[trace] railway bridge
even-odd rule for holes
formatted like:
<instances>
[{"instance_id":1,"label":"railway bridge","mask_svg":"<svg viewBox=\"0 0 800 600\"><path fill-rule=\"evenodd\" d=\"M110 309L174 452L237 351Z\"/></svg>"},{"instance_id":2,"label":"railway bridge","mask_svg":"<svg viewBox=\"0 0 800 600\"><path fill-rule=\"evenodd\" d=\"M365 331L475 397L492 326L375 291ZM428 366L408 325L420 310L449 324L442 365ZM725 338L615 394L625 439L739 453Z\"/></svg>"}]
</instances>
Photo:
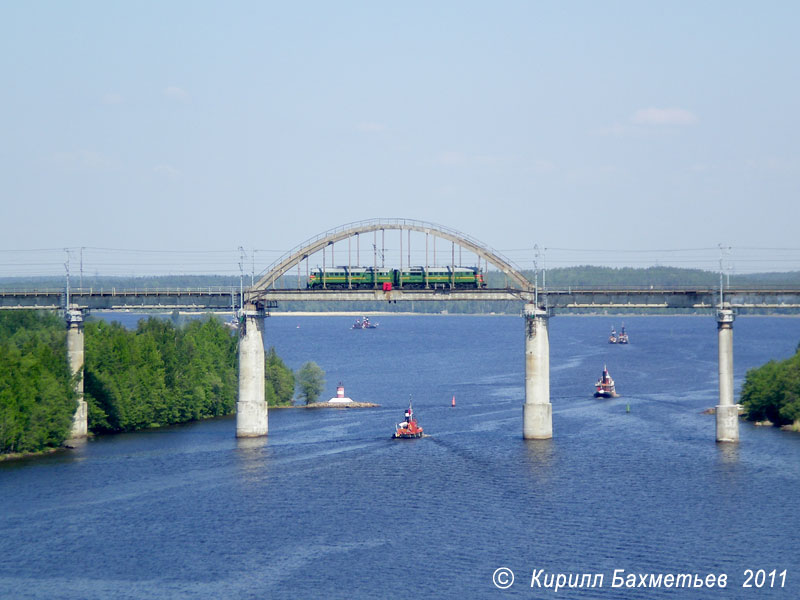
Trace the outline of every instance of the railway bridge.
<instances>
[{"instance_id":1,"label":"railway bridge","mask_svg":"<svg viewBox=\"0 0 800 600\"><path fill-rule=\"evenodd\" d=\"M239 308L239 386L236 413L236 437L267 436L268 414L264 386L264 324L269 308L285 301L483 301L509 300L521 303L525 329L525 396L522 425L524 439L550 439L553 435L550 393L548 321L554 313L580 309L714 309L718 325L719 403L716 409L716 441L739 442L737 409L733 393L733 323L736 309L799 311L800 289L784 288L739 289L703 287L638 288L634 287L576 287L545 289L529 281L513 263L495 250L469 236L440 225L407 219L373 219L343 226L320 234L293 249L265 270L249 288L228 288L117 290L76 289L54 290L0 290L0 310L31 309L65 310L68 356L73 372L82 374L84 358L83 322L86 311L154 310L230 310L232 305ZM373 269L378 267L377 233L398 230L400 239L400 270L403 266L403 235L407 233L408 267L411 263L411 232L425 235L425 269L429 266L429 238L434 239L434 265L436 237L451 244L450 266L455 269L456 246L475 255L479 264L492 265L505 276L506 288L494 289L447 286L406 289L402 285L362 290L348 283L340 289L302 289L298 279L297 289L282 288L288 272L313 256L322 254L323 274L329 251L332 265L336 243L347 242L347 267L360 266L360 237L373 233ZM80 402L73 421L72 437L87 436L87 407L83 395L82 376L76 384ZM352 261L353 240L356 246L356 260Z\"/></svg>"}]
</instances>

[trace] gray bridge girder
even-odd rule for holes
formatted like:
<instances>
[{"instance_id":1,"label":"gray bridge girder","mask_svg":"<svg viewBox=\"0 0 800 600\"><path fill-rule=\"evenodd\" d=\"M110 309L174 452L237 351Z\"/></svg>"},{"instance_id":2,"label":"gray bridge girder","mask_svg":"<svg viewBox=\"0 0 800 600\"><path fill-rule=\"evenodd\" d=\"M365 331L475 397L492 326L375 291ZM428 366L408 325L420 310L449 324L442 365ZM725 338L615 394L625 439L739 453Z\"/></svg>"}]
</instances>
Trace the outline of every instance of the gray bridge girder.
<instances>
[{"instance_id":1,"label":"gray bridge girder","mask_svg":"<svg viewBox=\"0 0 800 600\"><path fill-rule=\"evenodd\" d=\"M319 301L323 302L338 301L510 301L531 301L534 294L517 290L461 290L457 289L417 290L406 290L394 289L390 291L372 290L291 290L268 290L262 293L262 299L274 301Z\"/></svg>"},{"instance_id":2,"label":"gray bridge girder","mask_svg":"<svg viewBox=\"0 0 800 600\"><path fill-rule=\"evenodd\" d=\"M545 297L540 293L540 304L546 303L549 307L566 309L573 308L595 308L710 309L719 305L719 289L675 289L638 289L612 290L588 289L548 290ZM778 308L795 309L800 308L800 290L724 290L724 302L734 308L754 308L771 309Z\"/></svg>"},{"instance_id":3,"label":"gray bridge girder","mask_svg":"<svg viewBox=\"0 0 800 600\"><path fill-rule=\"evenodd\" d=\"M570 288L539 291L538 302L540 306L567 311L573 309L710 309L719 305L719 289L608 289ZM231 311L232 298L238 307L238 290L194 290L147 290L83 291L70 293L70 305L77 309L100 310L198 310ZM330 290L272 289L259 292L260 301L294 301L511 301L530 302L534 300L533 292L514 289L450 289L408 290L395 288L390 291L374 290ZM800 289L762 290L731 289L725 291L724 300L732 309L800 309ZM36 309L55 310L64 309L65 297L64 291L0 291L0 310Z\"/></svg>"},{"instance_id":4,"label":"gray bridge girder","mask_svg":"<svg viewBox=\"0 0 800 600\"><path fill-rule=\"evenodd\" d=\"M77 309L100 310L226 310L231 311L231 291L213 291L193 290L182 291L172 290L150 291L99 291L71 293L69 299L70 306ZM0 310L27 309L56 310L64 308L65 296L64 291L52 292L0 292ZM234 295L238 303L238 292Z\"/></svg>"},{"instance_id":5,"label":"gray bridge girder","mask_svg":"<svg viewBox=\"0 0 800 600\"><path fill-rule=\"evenodd\" d=\"M717 289L695 290L663 289L659 290L632 290L570 289L566 290L550 290L545 294L540 292L538 298L539 305L562 310L577 309L635 308L642 309L711 309L719 304L719 293ZM397 288L386 292L379 290L267 290L261 293L262 298L275 301L488 301L519 301L530 302L534 300L534 293L514 289L448 290L402 290ZM800 290L730 290L725 292L725 302L733 308L749 308L772 309L777 308L800 309Z\"/></svg>"}]
</instances>

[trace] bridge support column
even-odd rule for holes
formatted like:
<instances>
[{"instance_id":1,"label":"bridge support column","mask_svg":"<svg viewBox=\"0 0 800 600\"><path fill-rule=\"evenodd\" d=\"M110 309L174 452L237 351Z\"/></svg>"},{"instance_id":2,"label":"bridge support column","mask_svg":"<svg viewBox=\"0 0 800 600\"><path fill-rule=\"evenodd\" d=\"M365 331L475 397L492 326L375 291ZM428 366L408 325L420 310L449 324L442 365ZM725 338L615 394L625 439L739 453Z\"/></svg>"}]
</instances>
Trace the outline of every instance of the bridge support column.
<instances>
[{"instance_id":1,"label":"bridge support column","mask_svg":"<svg viewBox=\"0 0 800 600\"><path fill-rule=\"evenodd\" d=\"M540 309L534 304L526 304L524 312L526 328L525 347L526 368L525 373L525 403L523 407L523 439L552 439L552 405L550 401L549 378L549 352L548 315L546 311Z\"/></svg>"},{"instance_id":2,"label":"bridge support column","mask_svg":"<svg viewBox=\"0 0 800 600\"><path fill-rule=\"evenodd\" d=\"M239 386L236 413L236 437L256 437L268 435L268 411L265 396L265 359L263 335L265 313L262 307L247 303L244 307L239 327Z\"/></svg>"},{"instance_id":3,"label":"bridge support column","mask_svg":"<svg viewBox=\"0 0 800 600\"><path fill-rule=\"evenodd\" d=\"M72 373L79 375L74 387L78 397L78 405L74 415L70 435L71 439L85 438L88 434L88 413L87 404L84 398L84 318L83 311L76 309L68 309L65 314L67 326L67 350L69 367Z\"/></svg>"},{"instance_id":4,"label":"bridge support column","mask_svg":"<svg viewBox=\"0 0 800 600\"><path fill-rule=\"evenodd\" d=\"M719 363L719 404L716 408L716 442L739 442L739 432L738 409L734 402L733 383L733 328L734 314L732 310L723 308L717 312L719 353L718 357Z\"/></svg>"}]
</instances>

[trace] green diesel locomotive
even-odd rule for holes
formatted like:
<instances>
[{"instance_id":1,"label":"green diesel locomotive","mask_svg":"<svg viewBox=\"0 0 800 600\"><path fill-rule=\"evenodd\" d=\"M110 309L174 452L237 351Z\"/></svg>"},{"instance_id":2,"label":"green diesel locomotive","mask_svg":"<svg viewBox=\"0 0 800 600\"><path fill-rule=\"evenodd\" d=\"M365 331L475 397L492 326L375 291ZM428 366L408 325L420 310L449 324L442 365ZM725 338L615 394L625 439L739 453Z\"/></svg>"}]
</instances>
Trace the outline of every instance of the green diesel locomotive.
<instances>
[{"instance_id":1,"label":"green diesel locomotive","mask_svg":"<svg viewBox=\"0 0 800 600\"><path fill-rule=\"evenodd\" d=\"M390 289L394 288L415 289L477 289L486 287L481 269L473 267L413 267L402 269L339 266L322 269L318 268L312 269L309 276L308 289Z\"/></svg>"}]
</instances>

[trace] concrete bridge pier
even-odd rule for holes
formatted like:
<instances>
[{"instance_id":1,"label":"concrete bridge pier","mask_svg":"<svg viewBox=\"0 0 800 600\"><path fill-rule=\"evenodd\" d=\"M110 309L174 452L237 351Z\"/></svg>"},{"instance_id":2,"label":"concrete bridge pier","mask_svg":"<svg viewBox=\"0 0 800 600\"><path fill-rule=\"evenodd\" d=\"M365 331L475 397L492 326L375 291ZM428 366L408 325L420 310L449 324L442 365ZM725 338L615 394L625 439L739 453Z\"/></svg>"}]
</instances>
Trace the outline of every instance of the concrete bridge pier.
<instances>
[{"instance_id":1,"label":"concrete bridge pier","mask_svg":"<svg viewBox=\"0 0 800 600\"><path fill-rule=\"evenodd\" d=\"M67 344L68 364L73 375L79 375L74 387L78 397L78 406L74 415L70 435L71 439L85 438L88 434L88 413L87 404L84 398L84 384L83 379L84 371L84 315L82 310L71 308L65 311L65 318L67 325Z\"/></svg>"},{"instance_id":2,"label":"concrete bridge pier","mask_svg":"<svg viewBox=\"0 0 800 600\"><path fill-rule=\"evenodd\" d=\"M268 411L265 396L265 359L263 333L265 313L262 306L247 302L242 310L239 327L239 386L236 410L236 437L255 437L266 436L268 432Z\"/></svg>"},{"instance_id":3,"label":"concrete bridge pier","mask_svg":"<svg viewBox=\"0 0 800 600\"><path fill-rule=\"evenodd\" d=\"M722 308L717 313L719 353L718 357L719 363L719 404L716 408L716 442L739 442L739 432L738 409L734 402L733 383L733 330L734 312L729 308Z\"/></svg>"},{"instance_id":4,"label":"concrete bridge pier","mask_svg":"<svg viewBox=\"0 0 800 600\"><path fill-rule=\"evenodd\" d=\"M523 407L523 439L552 439L552 405L550 401L549 376L549 354L548 313L531 303L525 305L524 313L526 326L525 349L526 368L525 373L525 403Z\"/></svg>"}]
</instances>

